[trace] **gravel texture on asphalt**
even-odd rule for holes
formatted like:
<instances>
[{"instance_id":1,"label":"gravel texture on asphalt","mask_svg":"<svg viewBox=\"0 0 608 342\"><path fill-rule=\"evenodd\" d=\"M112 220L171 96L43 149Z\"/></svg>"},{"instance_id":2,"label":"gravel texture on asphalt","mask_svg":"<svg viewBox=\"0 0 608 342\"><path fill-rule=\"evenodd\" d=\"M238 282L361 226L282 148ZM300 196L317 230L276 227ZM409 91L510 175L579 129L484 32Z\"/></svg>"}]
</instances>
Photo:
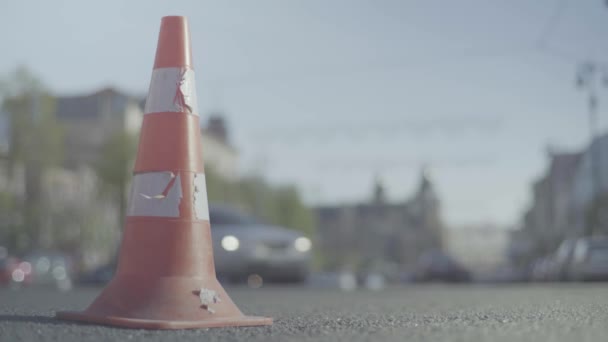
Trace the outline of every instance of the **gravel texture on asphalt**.
<instances>
[{"instance_id":1,"label":"gravel texture on asphalt","mask_svg":"<svg viewBox=\"0 0 608 342\"><path fill-rule=\"evenodd\" d=\"M562 285L449 286L445 285L414 286L374 292L363 290L341 292L337 290L281 287L268 287L259 289L227 288L228 292L244 313L269 316L276 320L271 327L226 328L168 331L124 329L59 321L52 317L56 310L75 309L80 310L87 306L100 289L77 289L67 293L59 293L48 289L0 290L0 341L184 341L468 341L606 341L608 337L608 284L566 284Z\"/></svg>"}]
</instances>

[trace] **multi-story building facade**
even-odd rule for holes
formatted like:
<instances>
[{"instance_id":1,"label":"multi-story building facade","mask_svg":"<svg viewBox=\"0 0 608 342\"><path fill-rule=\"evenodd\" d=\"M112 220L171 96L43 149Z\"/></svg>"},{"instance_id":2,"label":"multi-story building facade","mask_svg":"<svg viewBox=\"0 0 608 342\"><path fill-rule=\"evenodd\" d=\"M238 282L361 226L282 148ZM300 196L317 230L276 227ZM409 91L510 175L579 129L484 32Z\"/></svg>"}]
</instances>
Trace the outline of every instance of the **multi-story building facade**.
<instances>
[{"instance_id":1,"label":"multi-story building facade","mask_svg":"<svg viewBox=\"0 0 608 342\"><path fill-rule=\"evenodd\" d=\"M349 205L321 206L316 208L318 245L324 257L326 269L334 269L351 268L359 271L376 270L388 267L403 270L411 269L421 254L427 250L442 249L442 225L440 215L440 204L426 170L422 175L418 189L413 197L400 203L390 203L386 201L382 184L376 182L372 199L368 202Z\"/></svg>"}]
</instances>

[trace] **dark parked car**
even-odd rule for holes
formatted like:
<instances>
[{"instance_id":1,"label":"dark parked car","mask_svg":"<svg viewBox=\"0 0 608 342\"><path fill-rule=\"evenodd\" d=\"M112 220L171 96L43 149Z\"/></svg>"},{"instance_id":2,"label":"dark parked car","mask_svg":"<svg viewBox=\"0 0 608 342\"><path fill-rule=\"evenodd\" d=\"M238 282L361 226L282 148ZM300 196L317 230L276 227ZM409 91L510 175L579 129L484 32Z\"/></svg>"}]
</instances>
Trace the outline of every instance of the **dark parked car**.
<instances>
[{"instance_id":1,"label":"dark parked car","mask_svg":"<svg viewBox=\"0 0 608 342\"><path fill-rule=\"evenodd\" d=\"M111 263L109 264L103 265L83 274L79 278L79 283L86 285L102 285L108 283L113 277L116 270L116 263Z\"/></svg>"},{"instance_id":2,"label":"dark parked car","mask_svg":"<svg viewBox=\"0 0 608 342\"><path fill-rule=\"evenodd\" d=\"M26 286L30 284L32 280L32 266L29 262L21 260L13 256L9 255L7 247L0 246L0 286Z\"/></svg>"},{"instance_id":3,"label":"dark parked car","mask_svg":"<svg viewBox=\"0 0 608 342\"><path fill-rule=\"evenodd\" d=\"M8 257L0 259L0 286L26 286L30 284L32 280L32 268L30 263L23 261L13 257Z\"/></svg>"},{"instance_id":4,"label":"dark parked car","mask_svg":"<svg viewBox=\"0 0 608 342\"><path fill-rule=\"evenodd\" d=\"M424 253L418 260L413 277L415 281L428 282L438 281L439 282L467 282L471 280L471 273L449 255L442 251L436 250L432 250Z\"/></svg>"}]
</instances>

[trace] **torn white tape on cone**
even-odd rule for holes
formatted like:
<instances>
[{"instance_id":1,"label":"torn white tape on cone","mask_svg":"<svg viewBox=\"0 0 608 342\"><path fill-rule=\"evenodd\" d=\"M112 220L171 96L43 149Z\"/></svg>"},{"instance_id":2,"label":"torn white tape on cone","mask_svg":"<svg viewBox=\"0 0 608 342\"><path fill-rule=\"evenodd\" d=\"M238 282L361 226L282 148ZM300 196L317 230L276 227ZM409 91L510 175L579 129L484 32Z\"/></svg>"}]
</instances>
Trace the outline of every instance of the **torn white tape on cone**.
<instances>
[{"instance_id":1,"label":"torn white tape on cone","mask_svg":"<svg viewBox=\"0 0 608 342\"><path fill-rule=\"evenodd\" d=\"M188 68L160 68L153 71L147 99L145 106L144 114L164 112L183 112L198 115L198 108L195 83L195 75L193 70Z\"/></svg>"},{"instance_id":2,"label":"torn white tape on cone","mask_svg":"<svg viewBox=\"0 0 608 342\"><path fill-rule=\"evenodd\" d=\"M179 217L179 206L182 196L182 191L180 177L170 172L153 172L149 173L135 174L132 182L131 195L127 215L130 216L145 216L168 217Z\"/></svg>"},{"instance_id":3,"label":"torn white tape on cone","mask_svg":"<svg viewBox=\"0 0 608 342\"><path fill-rule=\"evenodd\" d=\"M198 173L194 175L194 202L195 214L197 219L204 220L209 220L208 198L207 195L205 176L203 173Z\"/></svg>"}]
</instances>

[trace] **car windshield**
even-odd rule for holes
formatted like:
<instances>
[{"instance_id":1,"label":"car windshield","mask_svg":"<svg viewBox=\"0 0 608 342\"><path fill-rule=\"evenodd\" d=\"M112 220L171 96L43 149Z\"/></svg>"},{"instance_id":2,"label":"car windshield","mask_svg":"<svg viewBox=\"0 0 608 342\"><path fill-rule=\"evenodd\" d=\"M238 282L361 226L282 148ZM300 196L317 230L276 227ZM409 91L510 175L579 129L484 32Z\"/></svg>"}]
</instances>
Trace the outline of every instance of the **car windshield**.
<instances>
[{"instance_id":1,"label":"car windshield","mask_svg":"<svg viewBox=\"0 0 608 342\"><path fill-rule=\"evenodd\" d=\"M253 217L244 214L238 211L233 209L221 208L217 208L211 207L209 212L210 216L210 220L212 227L228 225L252 225L258 223Z\"/></svg>"},{"instance_id":2,"label":"car windshield","mask_svg":"<svg viewBox=\"0 0 608 342\"><path fill-rule=\"evenodd\" d=\"M590 262L595 263L608 264L608 246L600 246L602 247L596 246L598 247L592 247L590 250L589 254L589 258Z\"/></svg>"},{"instance_id":3,"label":"car windshield","mask_svg":"<svg viewBox=\"0 0 608 342\"><path fill-rule=\"evenodd\" d=\"M606 239L595 239L589 241L589 247L593 249L594 248L599 248L608 249L608 240Z\"/></svg>"}]
</instances>

